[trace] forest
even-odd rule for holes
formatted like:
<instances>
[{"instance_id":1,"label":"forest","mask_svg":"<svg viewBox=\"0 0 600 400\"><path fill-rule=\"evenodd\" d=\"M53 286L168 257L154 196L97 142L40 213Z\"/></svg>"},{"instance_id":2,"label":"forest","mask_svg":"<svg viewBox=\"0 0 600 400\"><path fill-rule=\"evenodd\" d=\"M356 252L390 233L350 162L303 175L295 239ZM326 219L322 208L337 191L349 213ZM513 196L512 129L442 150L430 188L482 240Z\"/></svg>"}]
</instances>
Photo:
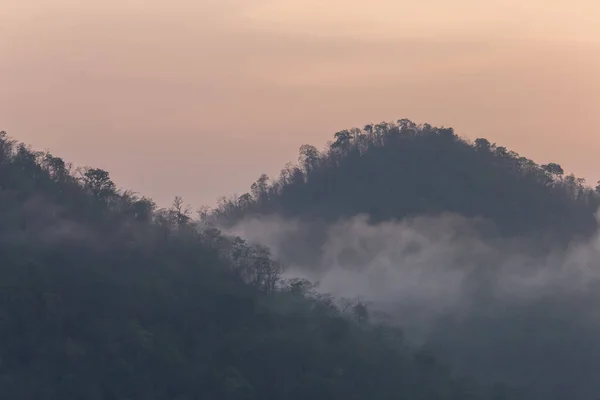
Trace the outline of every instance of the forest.
<instances>
[{"instance_id":1,"label":"forest","mask_svg":"<svg viewBox=\"0 0 600 400\"><path fill-rule=\"evenodd\" d=\"M600 387L593 373L600 368L600 328L595 305L599 300L595 213L600 203L600 187L591 187L553 162L542 166L486 139L466 140L452 130L402 120L339 131L325 149L302 145L297 163L288 163L274 181L262 174L246 194L220 198L217 208L200 207L196 216L179 196L168 209L159 208L151 199L117 187L107 170L77 167L47 152L38 152L0 132L0 391L10 399L205 399L224 400L279 399L453 399L595 399ZM485 244L477 262L488 267L473 271L506 271L515 264L507 255L520 254L546 274L525 296L498 297L478 279L467 280L469 307L436 313L427 326L427 335L417 335L423 300L395 298L386 307L360 294L328 292L317 279L304 278L299 270L324 278L330 266L325 255L332 236L343 238L357 227L372 229L364 251L343 240L360 280L363 266L399 243L386 244L385 239L399 233L417 232L423 240L411 254L437 243L425 229L441 230L439 221L447 221L454 235L444 244L462 253L427 259L428 271L435 263L437 283L451 268L472 263L474 245ZM303 228L280 235L276 245L256 234L300 220ZM392 256L387 260L393 270L405 267ZM389 294L403 291L400 284L389 288ZM511 270L502 275L503 283L514 277ZM580 274L582 262L590 270Z\"/></svg>"},{"instance_id":2,"label":"forest","mask_svg":"<svg viewBox=\"0 0 600 400\"><path fill-rule=\"evenodd\" d=\"M329 221L362 213L368 214L372 220L383 221L393 218L399 219L417 215L451 212L470 217L483 217L493 222L498 233L505 235L531 234L544 232L566 240L595 233L596 223L593 215L600 203L600 184L595 188L589 187L584 180L571 174L566 176L562 167L556 163L540 165L504 147L480 138L471 143L455 134L453 128L439 128L426 124L419 126L406 118L393 123L370 124L361 129L355 128L336 132L333 141L322 151L311 145L301 145L298 163L288 163L273 182L265 173L252 185L250 193L221 198L216 214L222 221L235 221L252 214L273 214Z\"/></svg>"}]
</instances>

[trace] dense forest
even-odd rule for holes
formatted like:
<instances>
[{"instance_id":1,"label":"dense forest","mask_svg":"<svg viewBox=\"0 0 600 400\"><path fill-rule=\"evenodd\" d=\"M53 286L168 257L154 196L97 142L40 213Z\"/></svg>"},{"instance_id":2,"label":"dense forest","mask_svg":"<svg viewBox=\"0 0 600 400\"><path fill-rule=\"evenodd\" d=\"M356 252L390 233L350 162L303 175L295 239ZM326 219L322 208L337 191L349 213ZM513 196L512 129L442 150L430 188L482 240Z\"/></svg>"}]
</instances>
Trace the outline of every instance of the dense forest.
<instances>
[{"instance_id":1,"label":"dense forest","mask_svg":"<svg viewBox=\"0 0 600 400\"><path fill-rule=\"evenodd\" d=\"M195 221L179 197L169 209L158 209L151 200L117 188L107 171L95 168L76 168L54 155L35 151L0 132L0 387L3 397L13 399L262 399L513 399L514 391L501 383L488 387L456 375L432 357L427 350L406 344L400 329L371 318L370 310L360 301L340 301L316 291L314 285L299 279L282 279L282 266L264 246L253 245Z\"/></svg>"},{"instance_id":2,"label":"dense forest","mask_svg":"<svg viewBox=\"0 0 600 400\"><path fill-rule=\"evenodd\" d=\"M368 214L373 221L380 221L417 215L452 212L467 216L483 217L493 221L500 233L513 235L537 232L551 233L566 238L594 233L597 226L593 214L600 204L599 187L595 190L587 186L584 180L571 174L566 176L561 166L555 163L540 165L504 147L493 144L486 139L480 138L471 143L455 134L452 128L438 128L427 124L417 125L409 120L403 119L393 123L370 124L361 129L355 128L336 132L332 141L323 152L311 145L301 145L298 164L286 164L278 179L271 181L265 173L251 186L251 192L241 196L223 197L216 212L222 221L240 219L254 213L261 214L273 213L307 219L333 220L362 213Z\"/></svg>"},{"instance_id":3,"label":"dense forest","mask_svg":"<svg viewBox=\"0 0 600 400\"><path fill-rule=\"evenodd\" d=\"M596 310L600 297L600 255L595 214L600 204L600 186L590 186L555 163L539 164L482 137L473 141L460 137L451 129L420 125L406 119L340 131L322 151L310 145L301 145L298 163L288 163L275 180L263 174L250 188L249 193L221 198L217 209L204 213L204 219L231 233L238 233L251 242L268 244L284 264L293 266L291 276L308 277L336 295L363 296L377 309L385 311L408 334L457 371L488 383L501 380L519 388L527 399L592 399L600 392L600 384L594 373L600 369L600 321Z\"/></svg>"},{"instance_id":4,"label":"dense forest","mask_svg":"<svg viewBox=\"0 0 600 400\"><path fill-rule=\"evenodd\" d=\"M420 344L408 339L394 308L380 311L365 298L336 296L321 289L316 283L287 273L293 263L319 269L323 246L334 223L365 214L369 225L451 213L484 221L476 233L495 238L543 238L543 243L566 245L576 240L589 240L597 230L594 214L600 203L598 192L554 163L540 165L481 138L471 143L449 130L402 120L338 132L324 151L302 145L298 164L288 164L274 182L263 174L245 195L223 198L215 209L200 208L197 218L178 196L168 209L159 209L152 200L118 188L107 171L96 168L76 168L53 154L35 151L0 132L0 391L10 399L212 399L216 400L285 399L449 399L589 399L600 390L593 375L600 366L600 345L591 292L579 293L565 301L547 294L529 303L488 301L459 320L447 314L431 323L432 334ZM231 233L241 222L267 216L305 221L309 229L282 241L284 249ZM477 354L493 346L483 359ZM556 292L570 297L573 291Z\"/></svg>"},{"instance_id":5,"label":"dense forest","mask_svg":"<svg viewBox=\"0 0 600 400\"><path fill-rule=\"evenodd\" d=\"M277 179L270 180L265 173L252 185L249 193L221 198L218 206L209 216L230 227L241 220L260 215L275 215L302 220L307 227L299 238L298 233L288 241L285 251L304 264L315 264L325 238L324 226L341 219L365 213L373 223L424 215L458 214L466 217L481 218L481 234L520 238L543 245L540 249L530 245L530 251L545 251L552 246L566 246L577 238L588 237L596 232L597 224L594 214L600 205L600 184L594 189L572 174L567 175L557 162L542 165L483 138L471 142L458 136L451 128L438 128L427 124L417 125L406 118L393 123L368 124L362 129L354 128L335 133L333 141L322 151L311 145L300 146L298 163L287 163Z\"/></svg>"}]
</instances>

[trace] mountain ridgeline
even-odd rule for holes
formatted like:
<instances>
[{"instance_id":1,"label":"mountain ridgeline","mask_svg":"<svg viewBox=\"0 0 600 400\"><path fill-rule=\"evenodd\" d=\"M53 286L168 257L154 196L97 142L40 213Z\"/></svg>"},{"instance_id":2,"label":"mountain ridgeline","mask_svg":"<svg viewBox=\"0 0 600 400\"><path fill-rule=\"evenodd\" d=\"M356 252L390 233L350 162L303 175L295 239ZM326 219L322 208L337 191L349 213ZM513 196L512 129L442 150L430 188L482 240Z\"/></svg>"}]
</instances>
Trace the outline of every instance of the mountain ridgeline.
<instances>
[{"instance_id":1,"label":"mountain ridgeline","mask_svg":"<svg viewBox=\"0 0 600 400\"><path fill-rule=\"evenodd\" d=\"M593 188L555 163L541 165L482 138L472 142L456 135L452 129L420 125L406 119L340 131L322 152L310 145L301 146L298 163L286 165L276 180L262 175L243 196L222 197L216 210L201 214L204 221L247 240L268 246L286 268L286 277L305 278L318 283L318 291L340 298L360 298L374 311L383 312L387 321L402 328L407 340L429 350L455 371L475 378L481 383L505 382L518 389L526 399L593 399L600 391L600 382L593 373L600 370L600 321L596 310L600 300L600 249L596 213L600 204L600 186Z\"/></svg>"},{"instance_id":2,"label":"mountain ridgeline","mask_svg":"<svg viewBox=\"0 0 600 400\"><path fill-rule=\"evenodd\" d=\"M249 194L221 199L216 215L223 224L229 224L252 215L265 215L272 214L308 220L332 221L365 213L375 222L421 215L434 215L444 213L454 213L469 217L480 217L492 222L497 233L504 235L529 235L539 233L569 240L576 236L587 236L597 231L594 214L600 203L600 186L595 190L587 186L583 180L572 175L565 176L562 167L555 163L540 165L512 151L481 138L472 143L456 135L452 128L437 128L427 124L417 125L409 120L403 119L393 123L370 124L361 129L355 128L337 132L332 143L322 152L310 145L301 146L298 164L289 164L282 170L279 178L269 183L268 175L262 175L252 186Z\"/></svg>"},{"instance_id":3,"label":"mountain ridgeline","mask_svg":"<svg viewBox=\"0 0 600 400\"><path fill-rule=\"evenodd\" d=\"M482 138L470 144L452 131L402 120L338 132L323 152L308 144L301 147L298 165L289 164L273 183L264 175L251 186L251 193L222 199L215 210L201 209L196 219L178 196L168 209L159 209L151 199L117 188L107 171L97 168L76 168L53 154L34 151L0 131L0 392L10 399L175 400L411 399L430 400L588 399L600 391L594 372L600 368L600 326L597 322L598 276L578 266L594 266L596 221L594 214L600 203L599 193L554 163L540 166ZM570 251L546 259L514 257L536 237ZM301 276L319 271L317 284ZM530 271L524 280L514 270ZM354 264L348 274L344 263Z\"/></svg>"},{"instance_id":4,"label":"mountain ridgeline","mask_svg":"<svg viewBox=\"0 0 600 400\"><path fill-rule=\"evenodd\" d=\"M358 301L340 303L331 297L317 292L306 280L281 278L281 266L264 246L252 245L195 222L179 197L170 209L160 209L149 199L118 189L106 171L96 168L76 168L49 153L35 152L0 132L0 393L10 399L115 399L214 400L317 399L509 399L513 390L502 384L487 386L459 377L435 360L427 351L406 343L399 328L370 320L368 307Z\"/></svg>"}]
</instances>

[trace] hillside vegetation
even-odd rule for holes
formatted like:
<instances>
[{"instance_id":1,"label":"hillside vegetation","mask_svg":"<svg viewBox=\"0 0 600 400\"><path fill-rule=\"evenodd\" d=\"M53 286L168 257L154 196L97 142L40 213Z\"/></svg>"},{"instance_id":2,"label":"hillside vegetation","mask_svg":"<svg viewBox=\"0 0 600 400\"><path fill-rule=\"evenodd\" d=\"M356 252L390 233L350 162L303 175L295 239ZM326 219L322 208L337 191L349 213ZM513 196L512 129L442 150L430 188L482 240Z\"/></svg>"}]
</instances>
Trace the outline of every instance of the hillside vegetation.
<instances>
[{"instance_id":1,"label":"hillside vegetation","mask_svg":"<svg viewBox=\"0 0 600 400\"><path fill-rule=\"evenodd\" d=\"M409 331L451 367L482 382L505 381L523 390L527 399L592 399L600 390L600 383L593 375L600 367L600 322L596 308L600 300L600 251L595 214L600 204L600 185L593 188L555 163L540 165L484 138L471 141L460 137L450 128L440 128L403 119L393 123L384 123L340 131L322 152L310 145L301 146L298 163L286 165L276 180L263 175L251 185L249 193L222 198L216 210L204 214L204 219L255 242L267 244L299 276L308 276L338 294L356 293L378 300L376 306L390 313L408 337Z\"/></svg>"},{"instance_id":2,"label":"hillside vegetation","mask_svg":"<svg viewBox=\"0 0 600 400\"><path fill-rule=\"evenodd\" d=\"M492 222L497 232L503 235L527 235L542 233L563 239L589 235L596 230L595 212L600 204L600 185L596 190L586 185L583 179L565 174L561 166L555 163L540 165L504 147L496 145L483 138L471 142L456 135L452 128L438 128L427 124L417 125L405 118L394 123L383 123L336 132L333 141L321 152L311 145L303 145L300 149L298 164L287 164L277 179L271 181L267 175L263 175L253 184L249 193L221 199L216 215L222 223L231 223L252 215L275 214L309 220L333 221L363 213L368 215L375 222L421 215L433 215L450 212L469 217L480 217Z\"/></svg>"},{"instance_id":3,"label":"hillside vegetation","mask_svg":"<svg viewBox=\"0 0 600 400\"><path fill-rule=\"evenodd\" d=\"M317 294L312 286L303 280L282 281L281 266L263 246L251 246L240 239L225 236L214 228L200 229L178 197L170 209L158 209L151 200L117 188L106 171L93 168L76 169L56 156L31 150L1 132L0 137L0 391L6 399L176 400L193 399L261 400L302 399L449 399L511 399L515 396L501 384L489 391L455 376L426 353L404 343L400 329L369 321L369 310L358 301L339 308L331 297ZM334 213L352 213L351 202L345 200L338 171L356 183L385 178L366 178L373 170L362 170L363 161L353 166L356 158L374 165L389 149L382 144L396 141L390 132L383 135L376 126L371 136L360 136L358 132L341 132L328 155L320 156L311 148L304 149L304 169L292 169L273 187L259 182L238 212L270 208L295 213L309 213L303 202L316 194L332 199L314 213L332 216L336 200L341 203ZM542 193L556 193L544 206L563 212L554 219L532 215L547 225L566 223L565 213L574 212L573 228L587 227L586 211L596 198L570 181L538 170L522 175L537 182L530 191L542 200ZM460 149L476 163L493 160L489 173L505 177L513 156L501 157L499 149L471 148L446 131L425 130L423 137L398 135L398 140L416 146L432 145ZM369 203L375 215L383 219L400 196L393 187L377 208L371 194L355 200ZM467 197L448 181L449 204ZM415 212L429 205L406 198L407 210ZM399 172L398 165L379 168L389 177ZM401 183L404 192L413 190L414 180ZM422 163L431 167L430 176L436 175L434 159ZM355 184L346 188L362 194Z\"/></svg>"}]
</instances>

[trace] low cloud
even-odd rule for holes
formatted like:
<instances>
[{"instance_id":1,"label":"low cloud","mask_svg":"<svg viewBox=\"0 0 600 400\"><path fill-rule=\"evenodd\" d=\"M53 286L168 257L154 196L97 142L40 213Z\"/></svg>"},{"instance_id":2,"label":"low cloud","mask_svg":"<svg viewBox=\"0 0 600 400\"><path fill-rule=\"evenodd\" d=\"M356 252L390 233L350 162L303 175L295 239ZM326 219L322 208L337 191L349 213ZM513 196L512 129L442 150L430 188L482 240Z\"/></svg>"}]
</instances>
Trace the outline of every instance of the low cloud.
<instances>
[{"instance_id":1,"label":"low cloud","mask_svg":"<svg viewBox=\"0 0 600 400\"><path fill-rule=\"evenodd\" d=\"M287 266L286 277L299 277L319 282L319 290L339 297L360 298L370 304L372 309L385 312L391 320L404 328L408 340L433 348L441 358L461 371L485 379L500 379L525 388L534 396L553 396L569 394L570 398L585 398L599 388L589 373L600 367L600 289L600 234L565 248L542 246L537 238L503 238L490 234L489 223L453 215L424 217L373 224L365 215L329 224L284 219L274 216L244 220L227 232L270 247L275 255Z\"/></svg>"}]
</instances>

